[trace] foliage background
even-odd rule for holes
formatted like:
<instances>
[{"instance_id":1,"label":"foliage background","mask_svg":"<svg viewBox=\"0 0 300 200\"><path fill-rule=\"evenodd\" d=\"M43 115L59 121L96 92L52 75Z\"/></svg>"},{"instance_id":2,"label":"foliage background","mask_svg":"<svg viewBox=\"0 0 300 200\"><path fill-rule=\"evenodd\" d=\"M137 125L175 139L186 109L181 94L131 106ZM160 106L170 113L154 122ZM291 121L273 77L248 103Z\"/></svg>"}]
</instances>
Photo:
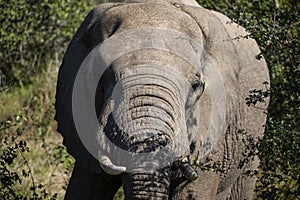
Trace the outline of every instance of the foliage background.
<instances>
[{"instance_id":1,"label":"foliage background","mask_svg":"<svg viewBox=\"0 0 300 200\"><path fill-rule=\"evenodd\" d=\"M0 0L1 15L0 20L1 25L0 36L0 102L0 146L0 199L62 199L74 161L66 152L61 143L61 138L55 131L56 125L53 119L54 115L54 100L57 71L67 44L89 10L100 1L93 0L85 1L61 0L42 0L38 2L31 0L24 0L8 1ZM265 90L251 92L247 104L254 107L256 102L262 100L271 93L271 103L267 113L268 119L264 138L257 143L251 143L252 153L260 155L261 163L255 195L256 199L300 199L300 129L299 125L300 117L299 72L299 48L299 11L300 3L296 0L255 0L251 1L241 0L217 0L213 1L199 0L200 5L223 13L247 29L252 37L256 39L267 62L270 70L271 82ZM122 199L121 192L114 199Z\"/></svg>"}]
</instances>

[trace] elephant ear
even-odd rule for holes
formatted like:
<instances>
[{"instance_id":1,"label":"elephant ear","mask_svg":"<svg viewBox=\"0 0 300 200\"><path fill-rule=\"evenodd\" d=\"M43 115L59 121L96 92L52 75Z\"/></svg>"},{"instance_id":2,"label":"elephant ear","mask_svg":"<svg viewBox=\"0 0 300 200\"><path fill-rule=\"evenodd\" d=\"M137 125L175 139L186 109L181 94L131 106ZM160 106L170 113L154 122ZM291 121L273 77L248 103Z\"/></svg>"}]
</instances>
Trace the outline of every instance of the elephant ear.
<instances>
[{"instance_id":1,"label":"elephant ear","mask_svg":"<svg viewBox=\"0 0 300 200\"><path fill-rule=\"evenodd\" d=\"M221 22L224 26L228 33L232 42L235 47L239 60L238 76L237 83L239 87L238 93L240 106L239 109L242 113L240 120L243 124L239 128L246 131L255 137L261 136L264 131L264 127L266 120L266 116L263 110L266 110L270 100L266 97L265 102L258 103L257 106L263 109L257 109L252 107L246 106L246 102L245 100L249 95L249 91L255 89L265 89L265 82L270 82L269 72L266 61L262 55L258 45L255 40L249 37L249 33L243 28L235 23L234 23L227 17L220 13L216 12L212 12Z\"/></svg>"},{"instance_id":2,"label":"elephant ear","mask_svg":"<svg viewBox=\"0 0 300 200\"><path fill-rule=\"evenodd\" d=\"M101 172L99 163L88 151L84 146L81 141L76 130L73 117L72 106L72 92L78 70L86 57L89 53L98 43L103 42L100 40L94 42L94 38L90 38L90 28L97 22L104 12L115 6L120 5L117 3L106 3L108 4L103 4L92 10L90 12L81 25L72 39L65 54L59 70L56 92L55 110L56 109L55 119L57 122L57 130L63 137L63 144L67 147L67 151L75 158L78 163L94 172L99 173Z\"/></svg>"},{"instance_id":3,"label":"elephant ear","mask_svg":"<svg viewBox=\"0 0 300 200\"><path fill-rule=\"evenodd\" d=\"M245 100L250 90L261 88L263 82L269 80L267 66L263 59L257 61L256 57L260 52L258 46L254 40L245 38L248 34L243 28L234 23L222 14L198 7L182 6L182 10L191 16L197 22L203 33L205 42L203 68L204 79L206 83L206 90L194 110L192 123L189 124L191 136L194 140L192 154L200 159L214 153L222 143L226 134L237 134L233 131L247 129L251 131L263 132L262 126L254 131L253 127L259 127L258 122L257 116L261 119L260 125L264 124L265 120L265 116L257 112L246 107ZM250 120L254 121L249 124Z\"/></svg>"}]
</instances>

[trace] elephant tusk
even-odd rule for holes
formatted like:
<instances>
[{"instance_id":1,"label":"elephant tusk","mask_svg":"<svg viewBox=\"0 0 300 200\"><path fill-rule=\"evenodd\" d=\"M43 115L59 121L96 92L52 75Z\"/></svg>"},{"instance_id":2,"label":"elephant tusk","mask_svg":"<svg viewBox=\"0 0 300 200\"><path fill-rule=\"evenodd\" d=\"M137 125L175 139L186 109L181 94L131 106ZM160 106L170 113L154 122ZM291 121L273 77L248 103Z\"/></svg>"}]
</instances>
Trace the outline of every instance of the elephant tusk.
<instances>
[{"instance_id":1,"label":"elephant tusk","mask_svg":"<svg viewBox=\"0 0 300 200\"><path fill-rule=\"evenodd\" d=\"M126 171L126 167L122 166L118 166L113 164L111 161L108 156L100 156L99 159L101 168L108 174L113 175L119 175L124 172Z\"/></svg>"}]
</instances>

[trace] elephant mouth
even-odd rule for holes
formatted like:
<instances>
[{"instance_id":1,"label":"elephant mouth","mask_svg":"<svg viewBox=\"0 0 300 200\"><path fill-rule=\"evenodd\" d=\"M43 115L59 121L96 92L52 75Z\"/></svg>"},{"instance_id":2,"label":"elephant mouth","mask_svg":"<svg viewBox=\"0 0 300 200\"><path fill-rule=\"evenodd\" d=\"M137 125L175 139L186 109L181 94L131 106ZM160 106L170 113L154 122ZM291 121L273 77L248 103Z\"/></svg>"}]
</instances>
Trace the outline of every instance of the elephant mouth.
<instances>
[{"instance_id":1,"label":"elephant mouth","mask_svg":"<svg viewBox=\"0 0 300 200\"><path fill-rule=\"evenodd\" d=\"M107 122L103 129L104 136L113 144L111 147L105 147L104 154L103 151L99 157L102 169L109 174L113 175L117 175L122 173L126 171L131 171L135 169L140 168L147 170L145 171L151 170L152 166L157 166L159 161L167 162L165 165L169 165L173 162L172 155L170 150L173 145L173 141L171 135L154 128L150 129L140 129L141 132L133 134L129 134L121 129L115 121L113 114L110 114ZM125 156L121 152L129 152ZM129 163L133 164L133 166L129 166ZM145 166L147 162L148 167Z\"/></svg>"},{"instance_id":2,"label":"elephant mouth","mask_svg":"<svg viewBox=\"0 0 300 200\"><path fill-rule=\"evenodd\" d=\"M154 130L150 133L145 133L146 136L142 141L141 138L135 136L131 136L128 134L119 129L118 125L114 124L113 126L106 126L104 130L105 132L106 137L115 145L121 148L126 151L137 153L148 153L156 151L160 151L159 150L172 142L170 136L158 130Z\"/></svg>"}]
</instances>

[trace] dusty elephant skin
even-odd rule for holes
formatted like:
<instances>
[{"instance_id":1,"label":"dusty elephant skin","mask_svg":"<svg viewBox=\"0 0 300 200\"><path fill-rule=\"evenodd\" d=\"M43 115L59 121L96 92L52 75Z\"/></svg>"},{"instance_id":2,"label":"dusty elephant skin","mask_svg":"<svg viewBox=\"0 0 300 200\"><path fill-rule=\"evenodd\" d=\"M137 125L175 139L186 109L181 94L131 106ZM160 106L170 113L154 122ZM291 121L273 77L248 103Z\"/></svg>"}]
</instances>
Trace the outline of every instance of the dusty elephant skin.
<instances>
[{"instance_id":1,"label":"dusty elephant skin","mask_svg":"<svg viewBox=\"0 0 300 200\"><path fill-rule=\"evenodd\" d=\"M66 194L66 199L112 199L119 187L124 186L125 199L252 199L255 179L244 174L249 170L256 170L259 162L257 158L240 167L243 149L241 130L246 131L256 139L262 135L266 116L262 111L246 106L245 100L250 90L262 88L264 82L269 80L268 71L264 58L258 60L254 57L260 53L255 40L240 38L247 34L244 29L233 23L224 15L204 9L193 0L129 0L124 2L101 4L90 12L74 36L65 54L59 73L56 98L56 119L58 123L58 131L62 134L67 151L77 160ZM98 79L95 92L91 97L100 126L94 138L95 145L101 147L101 152L97 158L82 139L83 131L78 129L74 107L86 113L85 106L74 102L74 92L78 91L78 87L84 88L84 82L77 87L76 83L89 55L99 51L106 44L113 44L107 48L112 52L125 52L112 60ZM194 171L189 162L204 163L208 160L221 163L223 171L219 173L197 170L198 178L193 180ZM141 157L133 157L129 160L118 151L103 142L104 137L119 149L132 155L148 155L141 163ZM88 90L79 90L85 99L89 95ZM127 49L128 45L142 47L131 51ZM200 56L196 59L197 67L193 63L193 53ZM148 166L152 167L159 166L155 171L148 170ZM87 73L97 76L93 71L86 70ZM117 43L108 43L114 39Z\"/></svg>"}]
</instances>

